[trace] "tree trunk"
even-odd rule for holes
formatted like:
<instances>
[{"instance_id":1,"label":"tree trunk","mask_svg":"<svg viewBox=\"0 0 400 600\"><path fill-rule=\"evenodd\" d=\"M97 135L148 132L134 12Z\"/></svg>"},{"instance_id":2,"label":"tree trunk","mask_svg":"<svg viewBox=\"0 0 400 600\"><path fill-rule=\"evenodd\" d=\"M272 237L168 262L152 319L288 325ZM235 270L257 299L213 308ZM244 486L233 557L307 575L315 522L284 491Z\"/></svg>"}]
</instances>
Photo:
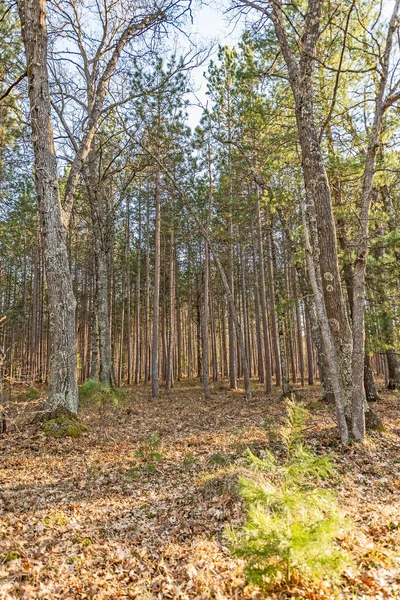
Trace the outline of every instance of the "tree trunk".
<instances>
[{"instance_id":1,"label":"tree trunk","mask_svg":"<svg viewBox=\"0 0 400 600\"><path fill-rule=\"evenodd\" d=\"M49 367L47 409L54 411L60 408L74 415L78 413L78 392L76 368L76 343L75 320L76 301L73 292L72 281L68 261L66 234L62 221L58 182L57 168L51 118L47 65L46 0L19 0L18 7L22 28L22 35L25 49L28 75L31 122L35 161L35 179L43 239L48 293L49 317Z\"/></svg>"},{"instance_id":2,"label":"tree trunk","mask_svg":"<svg viewBox=\"0 0 400 600\"><path fill-rule=\"evenodd\" d=\"M203 378L204 394L206 399L210 399L209 370L209 353L208 334L209 312L209 249L207 239L204 242L205 259L204 278L204 292L202 318L202 344L203 366Z\"/></svg>"},{"instance_id":3,"label":"tree trunk","mask_svg":"<svg viewBox=\"0 0 400 600\"><path fill-rule=\"evenodd\" d=\"M174 273L175 269L174 252L174 226L172 222L171 227L170 239L169 272L169 326L168 349L167 357L166 380L166 390L170 391L173 386L173 359L174 353L175 331L174 325L175 317L175 290Z\"/></svg>"},{"instance_id":4,"label":"tree trunk","mask_svg":"<svg viewBox=\"0 0 400 600\"><path fill-rule=\"evenodd\" d=\"M377 391L374 379L373 372L371 367L370 358L368 354L364 354L364 386L366 398L367 402L375 402L379 400L379 395Z\"/></svg>"},{"instance_id":5,"label":"tree trunk","mask_svg":"<svg viewBox=\"0 0 400 600\"><path fill-rule=\"evenodd\" d=\"M155 248L154 281L153 312L152 356L152 396L155 397L159 396L159 383L158 376L159 354L159 312L160 290L160 211L161 207L160 188L161 185L160 170L157 164L156 176L155 195L156 218L155 216Z\"/></svg>"},{"instance_id":6,"label":"tree trunk","mask_svg":"<svg viewBox=\"0 0 400 600\"><path fill-rule=\"evenodd\" d=\"M139 197L138 212L139 210L138 221L138 236L137 259L136 295L136 345L135 368L135 376L134 381L138 385L140 378L141 344L141 228L142 224L141 219L141 205Z\"/></svg>"},{"instance_id":7,"label":"tree trunk","mask_svg":"<svg viewBox=\"0 0 400 600\"><path fill-rule=\"evenodd\" d=\"M259 193L257 189L256 219L257 223L258 259L259 257L259 277L260 285L259 290L261 309L261 318L263 329L265 369L265 376L266 392L271 394L272 388L271 363L269 340L269 334L267 310L266 291L264 257L263 243L262 238L262 231L260 207Z\"/></svg>"}]
</instances>

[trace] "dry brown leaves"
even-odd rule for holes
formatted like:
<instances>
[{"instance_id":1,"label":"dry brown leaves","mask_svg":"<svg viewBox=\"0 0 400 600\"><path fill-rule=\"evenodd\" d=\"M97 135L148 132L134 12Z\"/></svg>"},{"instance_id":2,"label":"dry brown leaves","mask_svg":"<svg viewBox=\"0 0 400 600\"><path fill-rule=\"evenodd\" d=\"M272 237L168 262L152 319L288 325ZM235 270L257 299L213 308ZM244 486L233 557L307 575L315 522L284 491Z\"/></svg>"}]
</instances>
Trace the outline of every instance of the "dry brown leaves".
<instances>
[{"instance_id":1,"label":"dry brown leaves","mask_svg":"<svg viewBox=\"0 0 400 600\"><path fill-rule=\"evenodd\" d=\"M318 400L318 390L305 390L301 393L310 409L308 441L319 452L334 451L339 469L338 477L328 484L339 489L340 503L356 524L355 532L342 542L356 553L359 570L349 573L342 588L335 591L325 582L311 590L302 584L267 594L247 586L241 561L231 557L224 543L223 531L227 523L238 524L243 517L243 508L236 491L237 472L242 468L244 448L249 447L255 452L274 442L272 432L284 417L284 406L278 395L266 399L260 387L251 401L246 401L241 393L228 392L219 385L210 401L204 401L199 384L182 384L170 394L153 401L148 390L142 386L129 391L125 400L102 415L95 407L83 409L82 418L90 430L79 439L48 440L37 426L24 425L0 438L0 600L36 598L52 599L191 599L204 600L280 598L394 598L400 596L399 528L400 452L398 409L399 395L386 393L376 409L385 422L386 432L372 432L365 444L340 449L332 409ZM138 458L138 448L156 430L162 442L162 459L155 461Z\"/></svg>"}]
</instances>

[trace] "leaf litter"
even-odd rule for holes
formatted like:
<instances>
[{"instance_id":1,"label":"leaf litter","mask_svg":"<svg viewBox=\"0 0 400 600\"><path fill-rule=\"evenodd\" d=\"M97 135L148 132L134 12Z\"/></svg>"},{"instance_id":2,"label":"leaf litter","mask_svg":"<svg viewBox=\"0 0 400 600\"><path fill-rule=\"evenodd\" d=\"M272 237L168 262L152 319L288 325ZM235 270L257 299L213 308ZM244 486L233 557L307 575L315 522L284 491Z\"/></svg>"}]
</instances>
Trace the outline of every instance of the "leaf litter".
<instances>
[{"instance_id":1,"label":"leaf litter","mask_svg":"<svg viewBox=\"0 0 400 600\"><path fill-rule=\"evenodd\" d=\"M79 439L46 437L38 425L31 425L28 407L23 411L25 422L0 439L0 599L104 599L183 600L289 598L345 598L379 599L400 597L400 497L400 425L398 417L399 394L386 392L376 408L385 425L384 431L372 431L364 444L341 449L332 407L320 401L316 388L299 392L310 412L306 441L319 453L334 452L338 475L326 484L338 490L340 504L355 524L354 531L340 542L355 553L358 570L346 573L342 586L335 589L326 581L312 587L300 581L268 592L247 585L242 562L231 556L223 538L226 525L240 526L244 516L243 504L237 493L237 476L245 467L243 457L246 447L259 454L268 444L279 452L276 434L284 418L284 405L277 393L267 397L256 383L254 397L247 402L241 393L225 390L220 384L210 400L204 400L199 383L181 383L170 393L153 400L145 386L127 390L121 403L100 414L95 406L85 405L80 418L89 428Z\"/></svg>"}]
</instances>

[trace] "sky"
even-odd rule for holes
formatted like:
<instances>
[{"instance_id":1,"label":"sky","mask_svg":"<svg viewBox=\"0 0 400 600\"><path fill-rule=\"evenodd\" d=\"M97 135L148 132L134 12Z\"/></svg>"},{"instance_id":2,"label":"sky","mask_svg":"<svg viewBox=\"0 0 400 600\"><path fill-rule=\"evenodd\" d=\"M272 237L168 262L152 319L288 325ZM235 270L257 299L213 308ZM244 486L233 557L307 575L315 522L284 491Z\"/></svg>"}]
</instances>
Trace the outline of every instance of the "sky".
<instances>
[{"instance_id":1,"label":"sky","mask_svg":"<svg viewBox=\"0 0 400 600\"><path fill-rule=\"evenodd\" d=\"M188 119L190 127L194 128L199 122L202 112L201 104L205 105L207 101L206 91L207 87L207 83L203 75L207 70L210 60L215 59L218 49L218 45L227 45L234 46L238 41L241 34L241 28L239 25L235 27L224 14L222 7L219 9L214 6L207 6L202 4L201 8L193 8L193 24L188 23L185 28L185 32L192 42L196 43L202 47L213 48L211 54L204 63L192 70L191 75L194 90L194 94L189 95L191 104L188 108ZM182 33L179 37L179 42L184 48L188 48L189 44Z\"/></svg>"}]
</instances>

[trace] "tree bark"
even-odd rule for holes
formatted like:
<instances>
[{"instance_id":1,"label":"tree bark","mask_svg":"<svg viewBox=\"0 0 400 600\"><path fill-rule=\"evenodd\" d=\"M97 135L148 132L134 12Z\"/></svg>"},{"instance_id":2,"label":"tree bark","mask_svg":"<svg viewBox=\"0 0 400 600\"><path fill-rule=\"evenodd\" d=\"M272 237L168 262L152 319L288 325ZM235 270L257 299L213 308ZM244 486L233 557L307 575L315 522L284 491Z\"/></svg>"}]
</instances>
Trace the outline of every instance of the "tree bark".
<instances>
[{"instance_id":1,"label":"tree bark","mask_svg":"<svg viewBox=\"0 0 400 600\"><path fill-rule=\"evenodd\" d=\"M266 289L265 277L264 254L262 235L261 215L260 208L259 192L257 192L256 212L257 232L259 266L259 276L260 286L259 290L261 309L261 319L263 330L265 370L265 377L266 393L271 393L272 389L271 361L270 352L269 338L268 317L267 312ZM277 385L280 378L280 374L277 378Z\"/></svg>"},{"instance_id":2,"label":"tree bark","mask_svg":"<svg viewBox=\"0 0 400 600\"><path fill-rule=\"evenodd\" d=\"M58 178L51 117L47 64L46 0L19 0L18 5L27 65L32 133L35 159L35 179L43 239L48 293L49 315L49 343L50 347L47 407L51 412L61 409L74 415L78 413L78 392L76 368L76 348L75 315L76 305L69 266L65 231L62 220L58 183Z\"/></svg>"},{"instance_id":3,"label":"tree bark","mask_svg":"<svg viewBox=\"0 0 400 600\"><path fill-rule=\"evenodd\" d=\"M159 312L160 290L160 212L161 206L160 189L161 183L160 170L157 164L156 171L155 198L156 215L155 220L155 244L154 285L153 308L153 322L152 345L152 396L155 397L159 396L158 366L159 360Z\"/></svg>"}]
</instances>

